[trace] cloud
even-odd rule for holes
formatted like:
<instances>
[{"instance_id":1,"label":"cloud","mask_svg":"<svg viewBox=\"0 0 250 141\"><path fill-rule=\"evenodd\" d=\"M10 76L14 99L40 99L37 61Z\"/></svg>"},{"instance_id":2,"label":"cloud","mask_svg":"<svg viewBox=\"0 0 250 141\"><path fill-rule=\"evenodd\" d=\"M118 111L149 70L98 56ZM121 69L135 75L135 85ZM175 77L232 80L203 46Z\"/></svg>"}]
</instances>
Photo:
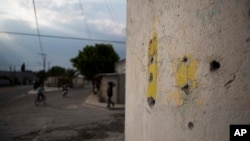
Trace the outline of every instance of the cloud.
<instances>
[{"instance_id":1,"label":"cloud","mask_svg":"<svg viewBox=\"0 0 250 141\"><path fill-rule=\"evenodd\" d=\"M101 20L98 19L94 20L89 20L87 21L89 25L93 25L94 26L100 31L109 33L117 35L122 36L124 35L125 27L125 25L124 24L120 24L116 23L113 21L109 19L105 19Z\"/></svg>"},{"instance_id":2,"label":"cloud","mask_svg":"<svg viewBox=\"0 0 250 141\"><path fill-rule=\"evenodd\" d=\"M15 39L14 38L14 37L10 35L5 33L1 33L0 36L0 40L6 41L9 42Z\"/></svg>"},{"instance_id":3,"label":"cloud","mask_svg":"<svg viewBox=\"0 0 250 141\"><path fill-rule=\"evenodd\" d=\"M119 1L115 0L81 0L81 5L78 0L35 0L38 21L41 34L85 38L104 40L120 41L124 41L124 38L126 30L126 0ZM32 0L1 0L0 11L0 31L22 32L27 33L37 34L37 29ZM38 39L35 35L34 37L0 33L0 54L6 53L0 57L12 63L19 62L17 63L30 61L31 64L37 64L37 62L41 62L41 58L38 54L40 50ZM48 54L48 59L53 62L54 65L59 64L65 65L69 68L71 65L68 58L74 57L79 49L88 44L94 44L98 42L85 40L84 41L47 38L42 37L43 50ZM114 47L122 59L125 55L125 44L114 44ZM113 7L113 11L119 16L119 22L115 21L107 6L106 5L112 3ZM14 56L14 58L7 56ZM82 9L80 8L82 3ZM52 49L57 49L56 51Z\"/></svg>"},{"instance_id":4,"label":"cloud","mask_svg":"<svg viewBox=\"0 0 250 141\"><path fill-rule=\"evenodd\" d=\"M34 16L34 12L31 9L33 8L30 2L29 3L26 1L1 1L1 6L0 8L2 9L0 21L3 22L10 20L14 20L24 22L29 23L32 28L35 28Z\"/></svg>"}]
</instances>

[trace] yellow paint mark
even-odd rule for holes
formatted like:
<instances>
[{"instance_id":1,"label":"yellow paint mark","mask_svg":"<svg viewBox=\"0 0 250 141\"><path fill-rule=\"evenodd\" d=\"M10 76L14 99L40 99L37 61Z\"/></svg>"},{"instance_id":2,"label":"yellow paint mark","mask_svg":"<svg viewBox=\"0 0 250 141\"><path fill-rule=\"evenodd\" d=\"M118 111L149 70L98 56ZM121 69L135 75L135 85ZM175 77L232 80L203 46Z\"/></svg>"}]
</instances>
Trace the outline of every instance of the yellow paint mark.
<instances>
[{"instance_id":1,"label":"yellow paint mark","mask_svg":"<svg viewBox=\"0 0 250 141\"><path fill-rule=\"evenodd\" d=\"M198 65L198 61L194 59L192 59L190 55L185 55L184 57L180 59L175 63L173 63L173 72L175 77L176 89L171 92L169 96L170 103L172 103L177 107L181 107L185 102L184 98L187 98L187 95L191 95L189 93L191 89L193 89L197 88L197 82L196 73ZM199 105L203 104L202 103L201 101L197 99L194 104ZM187 87L184 89L189 89L188 92L183 90L183 87ZM188 84L188 88L187 86Z\"/></svg>"},{"instance_id":2,"label":"yellow paint mark","mask_svg":"<svg viewBox=\"0 0 250 141\"><path fill-rule=\"evenodd\" d=\"M170 99L173 100L175 106L178 107L182 106L184 104L184 100L181 92L179 89L177 89L170 94Z\"/></svg>"},{"instance_id":3,"label":"yellow paint mark","mask_svg":"<svg viewBox=\"0 0 250 141\"><path fill-rule=\"evenodd\" d=\"M198 61L193 59L191 59L190 55L185 55L186 61L182 60L179 60L179 64L178 65L175 73L176 85L178 87L182 87L188 84L191 85L192 88L196 88L197 87L196 72L198 64Z\"/></svg>"},{"instance_id":4,"label":"yellow paint mark","mask_svg":"<svg viewBox=\"0 0 250 141\"><path fill-rule=\"evenodd\" d=\"M158 58L157 51L158 44L157 41L157 34L155 31L153 34L153 38L151 39L149 43L148 54L148 85L147 97L152 97L154 99L156 98L157 90L157 56Z\"/></svg>"},{"instance_id":5,"label":"yellow paint mark","mask_svg":"<svg viewBox=\"0 0 250 141\"><path fill-rule=\"evenodd\" d=\"M187 72L188 71L187 68L186 64L181 62L178 67L177 69L176 76L176 85L179 86L183 86L187 83L188 79Z\"/></svg>"},{"instance_id":6,"label":"yellow paint mark","mask_svg":"<svg viewBox=\"0 0 250 141\"><path fill-rule=\"evenodd\" d=\"M196 105L199 106L203 105L202 104L202 101L198 99L196 101Z\"/></svg>"},{"instance_id":7,"label":"yellow paint mark","mask_svg":"<svg viewBox=\"0 0 250 141\"><path fill-rule=\"evenodd\" d=\"M196 88L197 87L196 72L198 64L198 61L196 60L191 60L188 65L187 69L188 69L187 73L187 77L190 82L191 80L191 84L192 88Z\"/></svg>"}]
</instances>

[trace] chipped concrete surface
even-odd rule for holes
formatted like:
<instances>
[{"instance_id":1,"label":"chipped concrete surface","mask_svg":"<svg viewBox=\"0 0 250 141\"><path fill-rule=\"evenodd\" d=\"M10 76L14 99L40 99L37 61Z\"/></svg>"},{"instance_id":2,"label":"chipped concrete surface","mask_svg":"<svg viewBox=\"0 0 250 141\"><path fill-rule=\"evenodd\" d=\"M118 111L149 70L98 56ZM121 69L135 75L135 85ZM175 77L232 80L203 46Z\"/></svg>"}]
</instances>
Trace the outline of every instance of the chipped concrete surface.
<instances>
[{"instance_id":1,"label":"chipped concrete surface","mask_svg":"<svg viewBox=\"0 0 250 141\"><path fill-rule=\"evenodd\" d=\"M166 140L177 141L182 140L225 141L229 140L229 124L250 124L250 85L249 81L250 77L250 46L249 42L250 34L249 0L238 1L234 0L225 1L215 0L205 1L193 0L189 1L161 0L162 1L151 0L147 1L143 0L134 1L128 0L127 5L127 26L126 88L126 128L125 132L126 140L147 141L157 140L160 141ZM155 73L157 76L153 92L149 94L150 85L148 84L150 76L149 72L154 70L149 68L148 64L150 63L148 46L153 35L153 33L157 33L157 59ZM154 106L149 106L148 101L148 96L155 97Z\"/></svg>"}]
</instances>

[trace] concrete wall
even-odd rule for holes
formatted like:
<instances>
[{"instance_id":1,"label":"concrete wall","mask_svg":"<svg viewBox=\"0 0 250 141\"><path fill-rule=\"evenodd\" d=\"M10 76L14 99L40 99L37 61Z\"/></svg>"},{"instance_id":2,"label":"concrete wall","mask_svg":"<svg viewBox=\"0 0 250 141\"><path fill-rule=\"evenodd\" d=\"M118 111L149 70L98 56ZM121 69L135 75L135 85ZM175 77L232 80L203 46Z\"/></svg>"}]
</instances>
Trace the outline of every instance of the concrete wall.
<instances>
[{"instance_id":1,"label":"concrete wall","mask_svg":"<svg viewBox=\"0 0 250 141\"><path fill-rule=\"evenodd\" d=\"M101 81L100 84L100 91L97 92L99 96L101 96L103 98L104 102L107 102L108 98L107 94L108 82L112 81L113 82L114 82L116 86L114 87L113 88L113 92L112 101L116 103L117 104L125 104L125 74L109 73L105 74L98 74L100 75L99 77Z\"/></svg>"},{"instance_id":2,"label":"concrete wall","mask_svg":"<svg viewBox=\"0 0 250 141\"><path fill-rule=\"evenodd\" d=\"M112 101L115 103L117 103L117 97L118 93L117 86L117 75L103 75L102 77L100 90L99 95L101 95L104 99L106 103L108 99L107 93L108 83L109 82L111 81L114 82L116 86L114 87L113 88L113 92Z\"/></svg>"},{"instance_id":3,"label":"concrete wall","mask_svg":"<svg viewBox=\"0 0 250 141\"><path fill-rule=\"evenodd\" d=\"M126 141L217 141L229 141L229 124L250 124L250 42L250 0L207 0L203 1L197 0L136 0L138 1L127 0L127 32L126 43L127 47L126 66L126 118L125 137Z\"/></svg>"},{"instance_id":4,"label":"concrete wall","mask_svg":"<svg viewBox=\"0 0 250 141\"><path fill-rule=\"evenodd\" d=\"M73 87L79 88L84 87L84 78L80 76L73 79Z\"/></svg>"},{"instance_id":5,"label":"concrete wall","mask_svg":"<svg viewBox=\"0 0 250 141\"><path fill-rule=\"evenodd\" d=\"M124 74L119 74L117 77L117 83L118 81L117 85L118 84L117 86L118 90L117 88L118 92L117 102L120 104L125 104L125 74L123 73Z\"/></svg>"}]
</instances>

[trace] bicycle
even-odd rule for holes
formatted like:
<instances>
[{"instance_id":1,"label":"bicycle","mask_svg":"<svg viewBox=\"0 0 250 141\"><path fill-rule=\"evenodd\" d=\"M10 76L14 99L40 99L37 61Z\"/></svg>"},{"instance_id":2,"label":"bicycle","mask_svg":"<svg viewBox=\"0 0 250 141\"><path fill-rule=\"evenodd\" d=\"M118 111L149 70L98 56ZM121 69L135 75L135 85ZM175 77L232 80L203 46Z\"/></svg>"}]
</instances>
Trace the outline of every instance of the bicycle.
<instances>
[{"instance_id":1,"label":"bicycle","mask_svg":"<svg viewBox=\"0 0 250 141\"><path fill-rule=\"evenodd\" d=\"M35 101L35 106L38 106L42 104L45 105L46 103L46 96L41 97L41 98L38 96L36 96Z\"/></svg>"},{"instance_id":2,"label":"bicycle","mask_svg":"<svg viewBox=\"0 0 250 141\"><path fill-rule=\"evenodd\" d=\"M61 96L65 97L67 94L68 90L67 89L63 89L63 93L62 91L63 95Z\"/></svg>"}]
</instances>

